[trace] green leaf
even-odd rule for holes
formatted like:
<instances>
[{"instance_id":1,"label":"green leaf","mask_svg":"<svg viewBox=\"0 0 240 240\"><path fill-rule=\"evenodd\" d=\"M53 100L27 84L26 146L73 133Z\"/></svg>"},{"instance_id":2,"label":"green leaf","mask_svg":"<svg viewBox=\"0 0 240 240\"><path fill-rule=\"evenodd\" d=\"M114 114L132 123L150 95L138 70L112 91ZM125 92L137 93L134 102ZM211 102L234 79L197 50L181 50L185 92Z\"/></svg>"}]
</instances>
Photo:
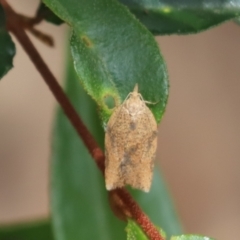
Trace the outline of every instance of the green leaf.
<instances>
[{"instance_id":1,"label":"green leaf","mask_svg":"<svg viewBox=\"0 0 240 240\"><path fill-rule=\"evenodd\" d=\"M52 23L56 25L59 25L63 23L63 21L52 12L45 4L41 2L38 7L36 15L38 16L42 16L46 21Z\"/></svg>"},{"instance_id":2,"label":"green leaf","mask_svg":"<svg viewBox=\"0 0 240 240\"><path fill-rule=\"evenodd\" d=\"M0 51L0 80L13 66L12 61L13 63L13 58L15 54L15 46L11 39L11 37L8 32L6 28L6 26L5 15L4 10L0 4L0 7Z\"/></svg>"},{"instance_id":3,"label":"green leaf","mask_svg":"<svg viewBox=\"0 0 240 240\"><path fill-rule=\"evenodd\" d=\"M152 186L149 193L147 194L141 191L133 189L129 189L132 194L134 198L138 200L138 202L144 211L150 218L152 222L156 225L161 227L165 231L168 236L175 235L183 233L182 232L181 226L175 211L173 203L162 178L159 170L156 166L155 168Z\"/></svg>"},{"instance_id":4,"label":"green leaf","mask_svg":"<svg viewBox=\"0 0 240 240\"><path fill-rule=\"evenodd\" d=\"M87 240L96 239L100 240L125 239L124 227L125 223L119 220L114 216L109 207L107 191L105 189L104 179L90 155L70 123L61 110L59 110L57 116L54 134L52 166L52 176L51 199L54 231L57 240L77 240L82 239ZM100 144L103 148L103 130L100 125L100 121L96 110L97 106L81 87L74 70L71 67L68 72L67 80L66 91L72 102L86 124Z\"/></svg>"},{"instance_id":5,"label":"green leaf","mask_svg":"<svg viewBox=\"0 0 240 240\"><path fill-rule=\"evenodd\" d=\"M112 239L116 240L121 239L125 239L125 235L124 231L125 223L117 219L112 213L109 207L108 199L103 177L83 144L62 111L58 111L54 134L52 166L52 191L51 196L52 214L54 230L57 239L63 240L94 239L105 240ZM172 205L158 171L155 171L153 185L151 190L148 194L138 191L137 196L137 200L147 213L153 218L153 222L161 227L160 223L172 234L177 234L181 233ZM103 138L104 133L97 114L97 106L81 87L74 70L70 68L68 72L66 91L72 102L80 114L86 124L103 149Z\"/></svg>"},{"instance_id":6,"label":"green leaf","mask_svg":"<svg viewBox=\"0 0 240 240\"><path fill-rule=\"evenodd\" d=\"M150 0L143 0L139 1L131 0L118 0L122 3L128 7L133 14L153 33L157 35L172 34L183 34L196 33L217 25L226 21L231 20L235 18L240 16L240 0L177 0L179 1L167 0L160 1Z\"/></svg>"},{"instance_id":7,"label":"green leaf","mask_svg":"<svg viewBox=\"0 0 240 240\"><path fill-rule=\"evenodd\" d=\"M0 227L0 240L52 240L54 239L50 222L48 221L39 221L35 222L23 223L17 225L1 226Z\"/></svg>"},{"instance_id":8,"label":"green leaf","mask_svg":"<svg viewBox=\"0 0 240 240\"><path fill-rule=\"evenodd\" d=\"M205 237L207 236L193 235L183 235L179 236L175 236L171 237L171 239L169 240L214 240L213 238Z\"/></svg>"},{"instance_id":9,"label":"green leaf","mask_svg":"<svg viewBox=\"0 0 240 240\"><path fill-rule=\"evenodd\" d=\"M151 33L144 27L139 22L123 5L114 0L71 0L67 1L63 0L44 0L48 7L57 15L73 27L73 34L71 40L71 49L76 71L85 89L88 93L96 102L100 108L103 123L106 124L112 112L107 103L109 99L115 102L115 105L120 104L133 89L137 82L139 85L139 90L145 100L155 103L149 106L155 116L157 122L159 122L165 109L168 95L168 84L165 64L159 51L158 46Z\"/></svg>"},{"instance_id":10,"label":"green leaf","mask_svg":"<svg viewBox=\"0 0 240 240\"><path fill-rule=\"evenodd\" d=\"M127 233L127 240L148 240L148 238L139 226L133 221L129 219L128 222L126 229ZM166 237L165 233L160 229L159 230L160 232L163 237Z\"/></svg>"},{"instance_id":11,"label":"green leaf","mask_svg":"<svg viewBox=\"0 0 240 240\"><path fill-rule=\"evenodd\" d=\"M148 240L148 238L142 230L134 221L130 220L128 220L128 224L126 228L127 234L127 240Z\"/></svg>"}]
</instances>

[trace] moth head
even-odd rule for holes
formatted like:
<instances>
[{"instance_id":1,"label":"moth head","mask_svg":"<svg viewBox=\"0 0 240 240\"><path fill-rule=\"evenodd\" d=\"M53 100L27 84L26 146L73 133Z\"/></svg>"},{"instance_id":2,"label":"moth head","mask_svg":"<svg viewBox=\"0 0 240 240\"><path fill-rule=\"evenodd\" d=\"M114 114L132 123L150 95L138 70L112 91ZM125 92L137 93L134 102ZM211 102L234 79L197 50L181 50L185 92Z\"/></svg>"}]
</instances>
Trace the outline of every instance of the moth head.
<instances>
[{"instance_id":1,"label":"moth head","mask_svg":"<svg viewBox=\"0 0 240 240\"><path fill-rule=\"evenodd\" d=\"M133 94L132 92L126 102L125 107L129 115L134 116L138 115L138 114L143 112L145 109L145 103L142 99L141 94L133 92Z\"/></svg>"}]
</instances>

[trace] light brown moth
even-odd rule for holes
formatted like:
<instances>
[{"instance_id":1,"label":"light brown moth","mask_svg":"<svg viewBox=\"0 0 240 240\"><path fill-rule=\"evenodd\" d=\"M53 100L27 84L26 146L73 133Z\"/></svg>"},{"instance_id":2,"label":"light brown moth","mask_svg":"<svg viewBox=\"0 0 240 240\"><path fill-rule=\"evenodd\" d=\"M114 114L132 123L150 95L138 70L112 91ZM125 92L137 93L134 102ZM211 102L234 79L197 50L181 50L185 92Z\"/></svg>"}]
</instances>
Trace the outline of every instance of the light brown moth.
<instances>
[{"instance_id":1,"label":"light brown moth","mask_svg":"<svg viewBox=\"0 0 240 240\"><path fill-rule=\"evenodd\" d=\"M156 154L157 142L157 123L152 113L146 105L147 101L145 101L140 93L138 93L138 85L136 84L133 91L129 93L129 94L122 104L115 109L108 122L105 137L105 153L106 157L105 162L105 181L107 190L110 190L128 185L146 192L150 190L153 172L153 165Z\"/></svg>"}]
</instances>

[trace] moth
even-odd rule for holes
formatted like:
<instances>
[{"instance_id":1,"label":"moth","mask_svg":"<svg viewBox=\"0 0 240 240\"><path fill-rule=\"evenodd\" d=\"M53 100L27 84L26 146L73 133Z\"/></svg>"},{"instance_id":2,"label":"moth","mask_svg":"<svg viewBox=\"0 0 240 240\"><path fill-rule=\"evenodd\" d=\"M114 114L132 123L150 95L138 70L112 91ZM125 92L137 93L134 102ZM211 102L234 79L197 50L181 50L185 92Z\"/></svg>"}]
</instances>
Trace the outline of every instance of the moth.
<instances>
[{"instance_id":1,"label":"moth","mask_svg":"<svg viewBox=\"0 0 240 240\"><path fill-rule=\"evenodd\" d=\"M140 189L146 192L150 190L152 180L154 161L156 156L157 142L157 123L151 111L146 105L146 103L151 103L144 100L142 96L138 91L138 85L136 84L132 93L131 91L122 104L116 107L107 124L105 136L105 181L107 190L112 190L116 188L120 188L126 185L130 185L134 188Z\"/></svg>"}]
</instances>

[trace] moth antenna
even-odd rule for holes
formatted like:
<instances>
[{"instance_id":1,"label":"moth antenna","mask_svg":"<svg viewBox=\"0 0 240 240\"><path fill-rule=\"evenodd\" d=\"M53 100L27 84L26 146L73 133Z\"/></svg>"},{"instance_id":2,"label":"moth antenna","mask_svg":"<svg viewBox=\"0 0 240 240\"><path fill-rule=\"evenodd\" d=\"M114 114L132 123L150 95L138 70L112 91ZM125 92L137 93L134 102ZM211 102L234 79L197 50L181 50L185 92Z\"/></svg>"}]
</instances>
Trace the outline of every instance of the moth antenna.
<instances>
[{"instance_id":1,"label":"moth antenna","mask_svg":"<svg viewBox=\"0 0 240 240\"><path fill-rule=\"evenodd\" d=\"M154 105L160 102L160 100L156 102L145 101L145 100L143 101L147 104L151 104Z\"/></svg>"},{"instance_id":2,"label":"moth antenna","mask_svg":"<svg viewBox=\"0 0 240 240\"><path fill-rule=\"evenodd\" d=\"M139 93L138 92L138 84L136 83L134 87L133 92Z\"/></svg>"}]
</instances>

